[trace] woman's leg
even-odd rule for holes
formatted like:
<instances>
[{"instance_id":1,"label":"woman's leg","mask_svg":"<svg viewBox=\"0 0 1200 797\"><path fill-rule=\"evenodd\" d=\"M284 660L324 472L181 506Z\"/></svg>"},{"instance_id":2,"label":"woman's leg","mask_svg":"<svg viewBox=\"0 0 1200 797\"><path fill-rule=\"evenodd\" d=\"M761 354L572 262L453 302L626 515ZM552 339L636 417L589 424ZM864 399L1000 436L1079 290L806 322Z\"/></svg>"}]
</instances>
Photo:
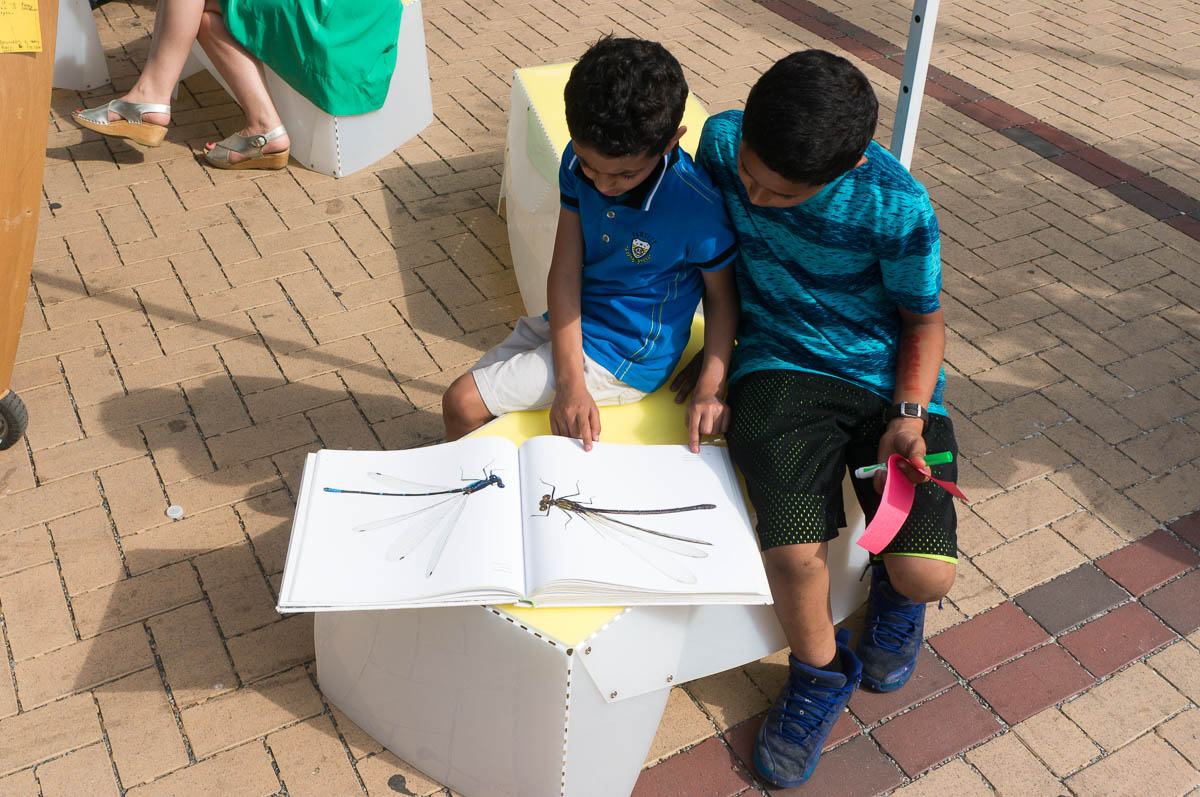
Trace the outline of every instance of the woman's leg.
<instances>
[{"instance_id":1,"label":"woman's leg","mask_svg":"<svg viewBox=\"0 0 1200 797\"><path fill-rule=\"evenodd\" d=\"M246 114L246 126L240 132L243 136L264 133L280 125L281 121L267 87L263 64L240 45L232 36L225 25L216 0L205 0L197 39L215 67L228 84L236 100ZM263 146L266 153L283 151L290 146L289 138L285 134ZM232 153L229 160L236 162L245 159L240 154Z\"/></svg>"},{"instance_id":2,"label":"woman's leg","mask_svg":"<svg viewBox=\"0 0 1200 797\"><path fill-rule=\"evenodd\" d=\"M199 29L205 0L162 0L158 6L151 47L145 67L133 86L121 99L128 101L169 105L172 95ZM171 115L163 113L148 113L143 115L142 120L152 124L167 125ZM110 111L109 118L114 121L121 117Z\"/></svg>"}]
</instances>

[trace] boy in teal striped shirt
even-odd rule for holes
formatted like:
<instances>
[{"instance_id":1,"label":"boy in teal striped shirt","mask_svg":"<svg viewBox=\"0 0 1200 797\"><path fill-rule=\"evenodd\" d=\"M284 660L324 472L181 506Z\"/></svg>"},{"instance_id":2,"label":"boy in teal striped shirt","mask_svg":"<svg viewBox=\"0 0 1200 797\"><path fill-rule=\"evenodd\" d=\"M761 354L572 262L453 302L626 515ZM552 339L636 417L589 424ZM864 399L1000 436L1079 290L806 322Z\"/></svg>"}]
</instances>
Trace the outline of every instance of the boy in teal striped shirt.
<instances>
[{"instance_id":1,"label":"boy in teal striped shirt","mask_svg":"<svg viewBox=\"0 0 1200 797\"><path fill-rule=\"evenodd\" d=\"M763 776L783 787L799 786L812 774L826 736L859 682L876 691L898 690L910 677L922 640L925 603L942 598L953 584L956 558L956 513L950 495L927 481L926 451L956 450L953 430L942 401L945 333L939 299L941 272L937 221L925 190L894 157L873 141L878 105L867 78L847 60L826 52L814 50L790 54L768 70L753 87L743 112L729 111L708 119L696 157L724 198L742 253L735 272L742 308L728 399L733 415L727 438L757 513L759 536L776 611L791 647L789 681L768 714L757 741L755 763ZM867 621L855 650L850 649L848 631L834 632L829 601L828 543L845 523L840 490L848 469L886 461L893 452L904 457L903 473L918 485L912 513L896 537L874 563ZM855 483L858 499L869 519L879 504L884 472ZM936 465L935 476L954 480L955 464Z\"/></svg>"}]
</instances>

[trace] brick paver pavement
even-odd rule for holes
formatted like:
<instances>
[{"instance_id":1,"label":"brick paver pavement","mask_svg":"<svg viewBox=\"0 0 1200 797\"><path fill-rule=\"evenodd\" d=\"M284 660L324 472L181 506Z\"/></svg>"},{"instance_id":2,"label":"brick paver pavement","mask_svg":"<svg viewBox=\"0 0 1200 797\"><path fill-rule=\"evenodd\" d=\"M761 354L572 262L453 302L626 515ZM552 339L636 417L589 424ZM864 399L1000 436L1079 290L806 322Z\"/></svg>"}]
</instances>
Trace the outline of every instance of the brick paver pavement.
<instances>
[{"instance_id":1,"label":"brick paver pavement","mask_svg":"<svg viewBox=\"0 0 1200 797\"><path fill-rule=\"evenodd\" d=\"M0 458L0 769L0 795L121 794L447 794L352 725L316 688L310 619L273 612L300 466L316 447L400 448L440 439L439 392L507 329L522 310L497 207L511 70L576 57L591 39L610 31L662 39L682 62L693 90L711 112L739 106L751 82L772 61L792 50L820 46L854 58L876 85L884 105L879 140L887 143L910 7L901 2L774 0L427 2L424 11L437 119L422 135L366 171L338 181L295 167L272 174L212 172L193 158L200 145L241 126L238 106L204 73L182 85L165 146L146 151L75 127L67 115L129 86L147 53L154 12L146 3L110 1L95 12L114 85L87 95L55 91L34 275L12 384L32 410L28 438ZM807 793L1185 794L1200 785L1200 513L1200 10L1189 0L1091 0L1065 5L1016 0L1003 4L957 2L942 6L913 170L933 195L943 230L949 398L963 453L959 578L942 611L931 611L918 676L896 696L856 695ZM745 765L760 716L784 675L779 656L675 689L637 795L767 794ZM186 509L178 522L163 514L171 503Z\"/></svg>"}]
</instances>

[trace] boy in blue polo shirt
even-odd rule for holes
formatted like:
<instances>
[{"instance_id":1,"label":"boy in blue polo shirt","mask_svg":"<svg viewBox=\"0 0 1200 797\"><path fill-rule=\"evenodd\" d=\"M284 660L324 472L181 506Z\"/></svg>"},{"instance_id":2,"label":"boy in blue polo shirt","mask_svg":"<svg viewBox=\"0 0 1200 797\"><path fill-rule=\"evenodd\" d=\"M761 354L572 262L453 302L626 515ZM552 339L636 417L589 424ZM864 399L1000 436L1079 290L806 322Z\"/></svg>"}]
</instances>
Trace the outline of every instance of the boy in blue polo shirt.
<instances>
[{"instance_id":1,"label":"boy in blue polo shirt","mask_svg":"<svg viewBox=\"0 0 1200 797\"><path fill-rule=\"evenodd\" d=\"M625 404L641 399L668 380L687 343L695 310L703 297L705 320L705 355L686 419L692 450L697 452L700 435L724 432L729 414L721 397L726 382L738 307L730 264L736 256L736 241L721 199L707 176L677 144L687 129L680 126L688 91L680 65L661 44L644 40L606 37L589 48L572 70L563 95L570 138L559 169L560 214L548 281L548 313L520 319L511 335L450 385L442 399L446 440L457 439L503 413L549 406L552 433L579 438L589 451L601 432L597 404Z\"/></svg>"},{"instance_id":2,"label":"boy in blue polo shirt","mask_svg":"<svg viewBox=\"0 0 1200 797\"><path fill-rule=\"evenodd\" d=\"M899 689L911 675L921 645L925 604L943 597L953 584L956 558L956 516L951 495L927 480L926 451L956 451L953 429L942 401L945 330L939 301L941 270L937 221L926 191L892 155L873 141L879 104L866 77L846 59L816 49L783 57L754 84L742 112L722 112L707 121L696 156L724 198L740 243L737 277L741 315L728 399L732 414L727 440L757 512L757 529L776 611L790 646L789 679L761 726L755 750L756 768L781 787L800 786L812 774L828 734L859 682L878 693ZM848 647L848 632L834 630L829 601L828 542L843 524L842 483L848 470L888 460L893 453L903 456L902 473L917 485L913 508L896 537L874 561L865 623L855 649ZM884 473L874 481L855 481L856 496L869 519L878 508ZM955 480L954 462L933 468L939 479Z\"/></svg>"}]
</instances>

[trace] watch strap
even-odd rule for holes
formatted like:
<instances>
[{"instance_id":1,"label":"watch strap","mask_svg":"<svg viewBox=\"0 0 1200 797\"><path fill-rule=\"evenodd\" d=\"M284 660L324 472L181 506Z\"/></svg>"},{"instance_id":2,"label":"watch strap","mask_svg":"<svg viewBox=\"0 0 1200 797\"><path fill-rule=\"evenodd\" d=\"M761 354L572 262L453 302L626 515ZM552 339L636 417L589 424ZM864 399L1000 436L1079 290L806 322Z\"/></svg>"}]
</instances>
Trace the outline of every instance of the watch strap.
<instances>
[{"instance_id":1,"label":"watch strap","mask_svg":"<svg viewBox=\"0 0 1200 797\"><path fill-rule=\"evenodd\" d=\"M885 424L898 417L914 418L922 420L924 430L928 422L928 411L922 404L915 402L899 402L890 406L884 411L883 418Z\"/></svg>"}]
</instances>

